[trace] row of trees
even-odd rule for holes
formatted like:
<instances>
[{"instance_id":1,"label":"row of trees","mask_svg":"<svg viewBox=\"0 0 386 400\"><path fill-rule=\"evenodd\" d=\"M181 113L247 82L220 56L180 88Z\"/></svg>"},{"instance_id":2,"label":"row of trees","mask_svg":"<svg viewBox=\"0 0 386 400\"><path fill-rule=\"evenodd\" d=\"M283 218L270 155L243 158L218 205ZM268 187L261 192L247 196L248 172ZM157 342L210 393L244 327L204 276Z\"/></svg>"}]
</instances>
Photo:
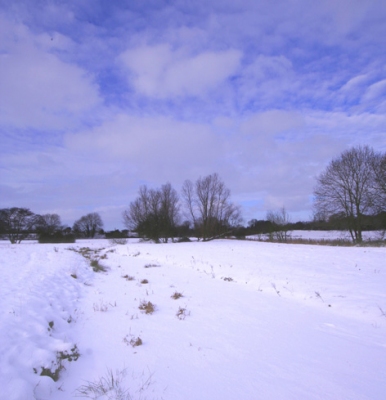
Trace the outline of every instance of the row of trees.
<instances>
[{"instance_id":1,"label":"row of trees","mask_svg":"<svg viewBox=\"0 0 386 400\"><path fill-rule=\"evenodd\" d=\"M257 230L269 234L275 240L286 241L289 229L343 229L348 230L354 242L358 243L362 242L362 231L368 229L386 229L386 153L377 152L367 146L359 146L349 149L331 161L325 170L318 176L314 192L314 220L306 223L299 222L295 224L291 223L287 211L283 208L277 211L268 211L266 221L251 220L246 229L240 226L241 219L239 207L230 201L230 192L218 175L214 174L201 178L194 182L188 180L183 183L180 204L177 192L169 184L163 185L160 189L150 190L145 186L141 187L138 197L124 214L124 223L130 229L135 230L141 235L157 241L166 241L180 233L183 226L192 234L205 241L230 233L240 236ZM180 207L182 203L184 210L184 216L188 219L181 225L177 224L181 220Z\"/></svg>"},{"instance_id":2,"label":"row of trees","mask_svg":"<svg viewBox=\"0 0 386 400\"><path fill-rule=\"evenodd\" d=\"M158 242L166 242L177 237L186 236L194 236L205 241L228 234L241 223L240 208L230 201L230 191L216 173L199 179L194 182L186 179L182 189L181 198L171 184L167 183L156 189L150 189L143 185L139 190L139 195L129 206L123 214L124 223L128 230L135 231L138 236ZM76 237L93 238L98 233L103 231L103 221L98 213L91 213L83 216L75 222L72 228L62 225L59 214L50 214L38 215L26 208L13 207L0 210L0 235L6 237L13 243L19 243L31 235L38 236L39 242L73 242ZM121 236L124 232L115 231L105 235L115 237Z\"/></svg>"},{"instance_id":3,"label":"row of trees","mask_svg":"<svg viewBox=\"0 0 386 400\"><path fill-rule=\"evenodd\" d=\"M57 214L48 214L40 215L34 213L27 208L12 207L14 208L8 208L0 209L0 235L9 239L11 243L19 243L31 235L37 235L39 242L45 243L74 242L76 237L80 237L93 238L99 230L104 226L101 218L98 213L91 213L83 216L75 222L72 228L62 225L60 216Z\"/></svg>"},{"instance_id":4,"label":"row of trees","mask_svg":"<svg viewBox=\"0 0 386 400\"><path fill-rule=\"evenodd\" d=\"M129 207L123 214L124 225L130 230L136 231L138 235L159 242L166 242L170 239L188 232L196 237L205 241L230 233L241 221L240 208L230 201L230 191L218 175L215 173L198 179L194 182L186 180L182 186L181 199L176 191L169 182L158 189L149 189L145 186L140 187L137 199L130 203ZM185 222L181 223L183 215Z\"/></svg>"},{"instance_id":5,"label":"row of trees","mask_svg":"<svg viewBox=\"0 0 386 400\"><path fill-rule=\"evenodd\" d=\"M367 229L386 229L386 154L378 152L367 146L358 146L344 152L338 157L332 160L324 171L318 176L314 192L314 218L313 222L291 224L286 209L267 213L266 221L251 220L246 228L240 227L241 219L240 208L230 200L230 192L217 173L202 177L193 182L187 179L183 184L180 197L170 183L165 184L156 190L142 186L137 197L123 214L123 221L128 230L134 231L140 236L159 242L167 242L172 238L184 236L194 236L205 241L229 234L241 235L256 232L272 233L272 238L285 241L288 229L348 229L354 242L362 242L362 230ZM32 232L38 233L41 241L69 240L73 237L93 237L103 228L103 223L98 213L87 214L75 222L72 229L62 226L59 215L55 214L37 215L24 208L0 209L0 234L7 236L12 243L20 242ZM110 234L116 236L121 234L117 231Z\"/></svg>"}]
</instances>

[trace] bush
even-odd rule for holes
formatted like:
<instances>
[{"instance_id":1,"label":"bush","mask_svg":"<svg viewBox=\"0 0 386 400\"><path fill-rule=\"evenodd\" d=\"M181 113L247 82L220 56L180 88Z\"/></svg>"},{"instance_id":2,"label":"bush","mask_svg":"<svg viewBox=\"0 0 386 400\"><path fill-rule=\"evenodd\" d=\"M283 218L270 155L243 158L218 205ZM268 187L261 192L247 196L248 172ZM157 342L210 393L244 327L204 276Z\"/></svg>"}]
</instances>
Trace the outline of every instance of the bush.
<instances>
[{"instance_id":1,"label":"bush","mask_svg":"<svg viewBox=\"0 0 386 400\"><path fill-rule=\"evenodd\" d=\"M38 238L38 242L41 243L75 243L76 240L74 235L72 234L63 234L65 233L59 231L52 234L44 233L40 234Z\"/></svg>"}]
</instances>

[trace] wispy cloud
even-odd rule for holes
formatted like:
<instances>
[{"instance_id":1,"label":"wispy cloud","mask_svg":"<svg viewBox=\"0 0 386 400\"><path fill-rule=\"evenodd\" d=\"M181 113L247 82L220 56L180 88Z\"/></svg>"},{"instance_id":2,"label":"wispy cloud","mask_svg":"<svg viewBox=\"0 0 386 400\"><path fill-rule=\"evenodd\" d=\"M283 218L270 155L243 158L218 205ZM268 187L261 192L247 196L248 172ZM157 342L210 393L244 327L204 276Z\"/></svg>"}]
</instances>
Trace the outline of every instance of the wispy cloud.
<instances>
[{"instance_id":1,"label":"wispy cloud","mask_svg":"<svg viewBox=\"0 0 386 400\"><path fill-rule=\"evenodd\" d=\"M98 92L98 88L88 73L76 65L64 62L54 53L61 50L61 45L66 46L67 39L59 40L60 44L50 45L51 39L48 34L35 35L24 25L7 21L3 17L1 23L0 40L2 44L2 49L0 69L0 91L1 126L20 129L62 130L76 127L90 115L101 103Z\"/></svg>"},{"instance_id":2,"label":"wispy cloud","mask_svg":"<svg viewBox=\"0 0 386 400\"><path fill-rule=\"evenodd\" d=\"M182 50L173 50L167 43L154 46L145 46L125 51L120 57L123 63L129 70L129 80L139 94L157 98L200 96L204 95L222 84L236 72L240 64L241 52L236 50L230 50L219 52L204 51L198 54L187 54Z\"/></svg>"}]
</instances>

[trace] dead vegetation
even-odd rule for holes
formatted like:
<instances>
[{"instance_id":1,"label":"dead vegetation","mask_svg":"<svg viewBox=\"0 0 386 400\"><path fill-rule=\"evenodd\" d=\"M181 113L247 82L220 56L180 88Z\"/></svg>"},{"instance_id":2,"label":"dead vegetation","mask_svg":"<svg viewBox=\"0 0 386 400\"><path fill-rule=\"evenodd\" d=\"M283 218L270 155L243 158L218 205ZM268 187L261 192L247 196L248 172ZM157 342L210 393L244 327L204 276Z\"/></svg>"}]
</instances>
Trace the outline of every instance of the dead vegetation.
<instances>
[{"instance_id":1,"label":"dead vegetation","mask_svg":"<svg viewBox=\"0 0 386 400\"><path fill-rule=\"evenodd\" d=\"M129 276L128 274L125 275L121 277L125 279L128 281L133 281L135 278L133 276Z\"/></svg>"},{"instance_id":2,"label":"dead vegetation","mask_svg":"<svg viewBox=\"0 0 386 400\"><path fill-rule=\"evenodd\" d=\"M155 311L155 305L149 301L142 300L138 308L146 314L153 314Z\"/></svg>"},{"instance_id":3,"label":"dead vegetation","mask_svg":"<svg viewBox=\"0 0 386 400\"><path fill-rule=\"evenodd\" d=\"M183 294L179 292L176 291L176 293L175 291L171 297L172 298L176 300L184 296L183 295Z\"/></svg>"},{"instance_id":4,"label":"dead vegetation","mask_svg":"<svg viewBox=\"0 0 386 400\"><path fill-rule=\"evenodd\" d=\"M177 311L176 316L179 320L183 320L187 317L186 316L190 315L190 311L189 313L186 308L182 307L179 307L178 311Z\"/></svg>"}]
</instances>

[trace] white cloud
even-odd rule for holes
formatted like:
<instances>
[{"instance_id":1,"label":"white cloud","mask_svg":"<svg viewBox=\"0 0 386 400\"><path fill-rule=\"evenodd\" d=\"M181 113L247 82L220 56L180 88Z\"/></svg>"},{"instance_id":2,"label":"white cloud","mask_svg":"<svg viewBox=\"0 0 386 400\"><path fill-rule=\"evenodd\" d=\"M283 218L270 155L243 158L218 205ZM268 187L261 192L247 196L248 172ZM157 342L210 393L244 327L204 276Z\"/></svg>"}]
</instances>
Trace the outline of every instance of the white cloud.
<instances>
[{"instance_id":1,"label":"white cloud","mask_svg":"<svg viewBox=\"0 0 386 400\"><path fill-rule=\"evenodd\" d=\"M298 112L293 112L281 110L270 110L268 111L254 114L243 121L240 128L240 132L250 135L272 135L285 132L296 129L302 129L304 126L304 121L302 115Z\"/></svg>"},{"instance_id":2,"label":"white cloud","mask_svg":"<svg viewBox=\"0 0 386 400\"><path fill-rule=\"evenodd\" d=\"M262 81L267 79L285 76L292 70L292 64L290 60L284 56L271 56L259 55L255 60L252 65L248 66L247 72L257 80Z\"/></svg>"},{"instance_id":3,"label":"white cloud","mask_svg":"<svg viewBox=\"0 0 386 400\"><path fill-rule=\"evenodd\" d=\"M288 92L292 92L299 91L297 79L291 61L284 56L272 56L258 55L255 60L243 69L239 81L238 91L243 104L247 104L251 102L255 104L262 104L274 107L274 104L281 103Z\"/></svg>"},{"instance_id":4,"label":"white cloud","mask_svg":"<svg viewBox=\"0 0 386 400\"><path fill-rule=\"evenodd\" d=\"M386 79L377 82L369 86L366 91L363 97L363 100L367 102L368 101L372 101L377 100L382 97L386 95Z\"/></svg>"},{"instance_id":5,"label":"white cloud","mask_svg":"<svg viewBox=\"0 0 386 400\"><path fill-rule=\"evenodd\" d=\"M89 112L97 107L100 101L97 87L87 73L78 66L61 61L55 53L58 47L62 49L68 46L68 41L61 35L57 35L58 41L50 46L51 38L47 35L34 35L23 25L10 22L2 18L1 22L0 37L1 48L0 57L0 125L17 128L48 129L62 129L66 127L73 127Z\"/></svg>"},{"instance_id":6,"label":"white cloud","mask_svg":"<svg viewBox=\"0 0 386 400\"><path fill-rule=\"evenodd\" d=\"M222 144L209 125L176 120L168 117L143 117L123 114L119 114L99 127L80 133L66 135L65 140L66 145L70 151L85 155L86 158L96 158L109 162L123 163L131 169L139 179L160 181L164 180L181 179L182 171L186 171L184 179L190 178L191 171L199 171L205 173L212 172L212 167L217 160L217 156Z\"/></svg>"},{"instance_id":7,"label":"white cloud","mask_svg":"<svg viewBox=\"0 0 386 400\"><path fill-rule=\"evenodd\" d=\"M241 52L237 50L215 51L206 51L193 55L189 54L182 50L175 50L166 44L152 46L148 45L127 50L119 58L131 72L129 78L138 92L149 97L164 98L176 96L201 96L223 83L236 72L240 64Z\"/></svg>"},{"instance_id":8,"label":"white cloud","mask_svg":"<svg viewBox=\"0 0 386 400\"><path fill-rule=\"evenodd\" d=\"M353 77L340 88L340 92L349 98L356 97L362 92L365 90L365 87L370 78L367 74L360 74L360 75Z\"/></svg>"}]
</instances>

